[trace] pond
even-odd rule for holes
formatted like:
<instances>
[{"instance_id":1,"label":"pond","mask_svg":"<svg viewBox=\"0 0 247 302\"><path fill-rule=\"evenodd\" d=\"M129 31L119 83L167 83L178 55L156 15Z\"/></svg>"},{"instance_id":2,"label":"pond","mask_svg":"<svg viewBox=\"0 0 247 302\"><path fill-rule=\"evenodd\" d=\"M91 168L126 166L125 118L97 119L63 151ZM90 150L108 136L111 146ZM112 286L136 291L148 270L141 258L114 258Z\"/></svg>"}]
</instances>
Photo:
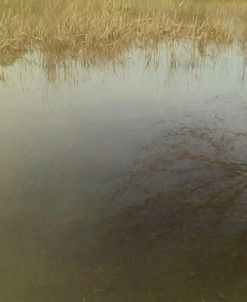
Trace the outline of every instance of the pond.
<instances>
[{"instance_id":1,"label":"pond","mask_svg":"<svg viewBox=\"0 0 247 302\"><path fill-rule=\"evenodd\" d=\"M157 61L149 64L148 56L140 51L129 54L123 64L92 67L89 69L73 62L68 70L61 65L52 75L43 69L38 56L27 55L10 66L2 68L2 81L0 85L0 181L0 294L3 302L65 302L69 301L110 302L135 301L203 302L226 301L237 302L246 301L247 293L247 152L247 91L244 70L243 57L233 48L224 50L215 60L207 56L202 64L189 66L183 61L174 69L163 50Z\"/></svg>"}]
</instances>

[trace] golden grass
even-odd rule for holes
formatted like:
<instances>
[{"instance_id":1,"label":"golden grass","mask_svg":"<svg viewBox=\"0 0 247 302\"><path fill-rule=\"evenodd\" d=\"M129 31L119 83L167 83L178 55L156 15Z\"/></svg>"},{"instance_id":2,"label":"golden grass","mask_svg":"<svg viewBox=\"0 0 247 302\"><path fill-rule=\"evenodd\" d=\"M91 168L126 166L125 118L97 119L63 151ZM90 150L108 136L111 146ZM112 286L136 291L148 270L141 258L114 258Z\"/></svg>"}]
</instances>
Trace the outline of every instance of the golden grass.
<instances>
[{"instance_id":1,"label":"golden grass","mask_svg":"<svg viewBox=\"0 0 247 302\"><path fill-rule=\"evenodd\" d=\"M40 1L32 0L1 0L0 5L0 65L10 65L15 59L21 57L24 53L37 50L41 52L51 60L62 61L70 57L87 63L118 58L125 50L134 46L143 47L156 47L161 41L170 42L177 40L188 39L194 41L200 53L204 54L208 44L212 42L218 45L238 41L245 45L247 36L246 22L247 18L247 2L239 0L217 0L213 1L201 0L119 0L44 0Z\"/></svg>"}]
</instances>

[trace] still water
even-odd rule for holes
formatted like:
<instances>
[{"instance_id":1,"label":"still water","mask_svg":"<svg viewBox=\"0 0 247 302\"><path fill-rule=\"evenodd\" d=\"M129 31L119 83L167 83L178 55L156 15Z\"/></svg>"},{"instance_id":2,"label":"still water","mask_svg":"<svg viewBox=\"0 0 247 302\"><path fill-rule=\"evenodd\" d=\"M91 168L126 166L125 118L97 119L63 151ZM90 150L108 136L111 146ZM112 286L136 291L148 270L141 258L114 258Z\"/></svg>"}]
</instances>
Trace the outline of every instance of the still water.
<instances>
[{"instance_id":1,"label":"still water","mask_svg":"<svg viewBox=\"0 0 247 302\"><path fill-rule=\"evenodd\" d=\"M183 63L177 70L171 70L164 55L156 66L148 66L146 57L139 54L130 58L123 66L94 67L89 71L75 63L73 79L68 76L56 81L51 79L38 64L31 64L27 58L16 62L4 70L7 80L0 85L0 302L61 302L65 301L112 302L157 302L207 302L224 301L237 302L247 302L247 91L243 68L243 57L232 49L224 52L216 61L206 58L203 65L188 69Z\"/></svg>"}]
</instances>

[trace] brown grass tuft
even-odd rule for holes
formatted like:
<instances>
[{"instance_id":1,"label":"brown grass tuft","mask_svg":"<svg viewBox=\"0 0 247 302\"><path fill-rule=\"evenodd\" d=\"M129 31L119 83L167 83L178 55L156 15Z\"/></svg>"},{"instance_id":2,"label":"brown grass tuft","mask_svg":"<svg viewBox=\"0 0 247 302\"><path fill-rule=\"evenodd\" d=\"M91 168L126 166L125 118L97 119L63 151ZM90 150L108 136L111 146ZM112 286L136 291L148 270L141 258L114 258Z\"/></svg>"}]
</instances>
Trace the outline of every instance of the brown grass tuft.
<instances>
[{"instance_id":1,"label":"brown grass tuft","mask_svg":"<svg viewBox=\"0 0 247 302\"><path fill-rule=\"evenodd\" d=\"M27 0L2 0L0 4L0 65L10 65L15 59L30 51L40 51L51 60L60 62L70 58L87 62L105 61L118 58L124 51L134 46L155 48L160 42L187 39L194 41L198 48L200 53L204 54L208 44L212 42L217 45L233 43L234 39L246 46L247 28L246 24L247 8L247 2L239 0L221 0L215 1L197 0L170 1L166 0L92 0L45 0L41 1Z\"/></svg>"}]
</instances>

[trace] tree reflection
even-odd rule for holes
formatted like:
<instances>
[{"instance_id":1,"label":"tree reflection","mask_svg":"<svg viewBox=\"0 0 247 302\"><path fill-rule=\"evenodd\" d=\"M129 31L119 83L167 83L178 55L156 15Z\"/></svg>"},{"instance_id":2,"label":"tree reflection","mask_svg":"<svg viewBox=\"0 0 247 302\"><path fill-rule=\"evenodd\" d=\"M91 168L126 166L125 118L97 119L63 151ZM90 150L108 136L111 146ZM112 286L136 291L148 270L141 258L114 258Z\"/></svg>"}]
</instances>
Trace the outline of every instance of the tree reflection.
<instances>
[{"instance_id":1,"label":"tree reflection","mask_svg":"<svg viewBox=\"0 0 247 302\"><path fill-rule=\"evenodd\" d=\"M235 133L226 129L193 127L195 126L176 125L166 129L148 146L143 146L138 155L134 166L125 178L125 185L114 198L122 205L122 212L105 222L105 230L109 236L110 248L116 248L119 257L129 265L128 269L134 271L138 268L143 285L150 288L161 297L174 299L170 301L192 301L189 299L212 299L209 301L240 301L246 294L246 281L245 277L247 262L244 255L247 247L247 227L246 223L247 213L246 201L247 193L247 158L245 152L247 144L247 133Z\"/></svg>"}]
</instances>

